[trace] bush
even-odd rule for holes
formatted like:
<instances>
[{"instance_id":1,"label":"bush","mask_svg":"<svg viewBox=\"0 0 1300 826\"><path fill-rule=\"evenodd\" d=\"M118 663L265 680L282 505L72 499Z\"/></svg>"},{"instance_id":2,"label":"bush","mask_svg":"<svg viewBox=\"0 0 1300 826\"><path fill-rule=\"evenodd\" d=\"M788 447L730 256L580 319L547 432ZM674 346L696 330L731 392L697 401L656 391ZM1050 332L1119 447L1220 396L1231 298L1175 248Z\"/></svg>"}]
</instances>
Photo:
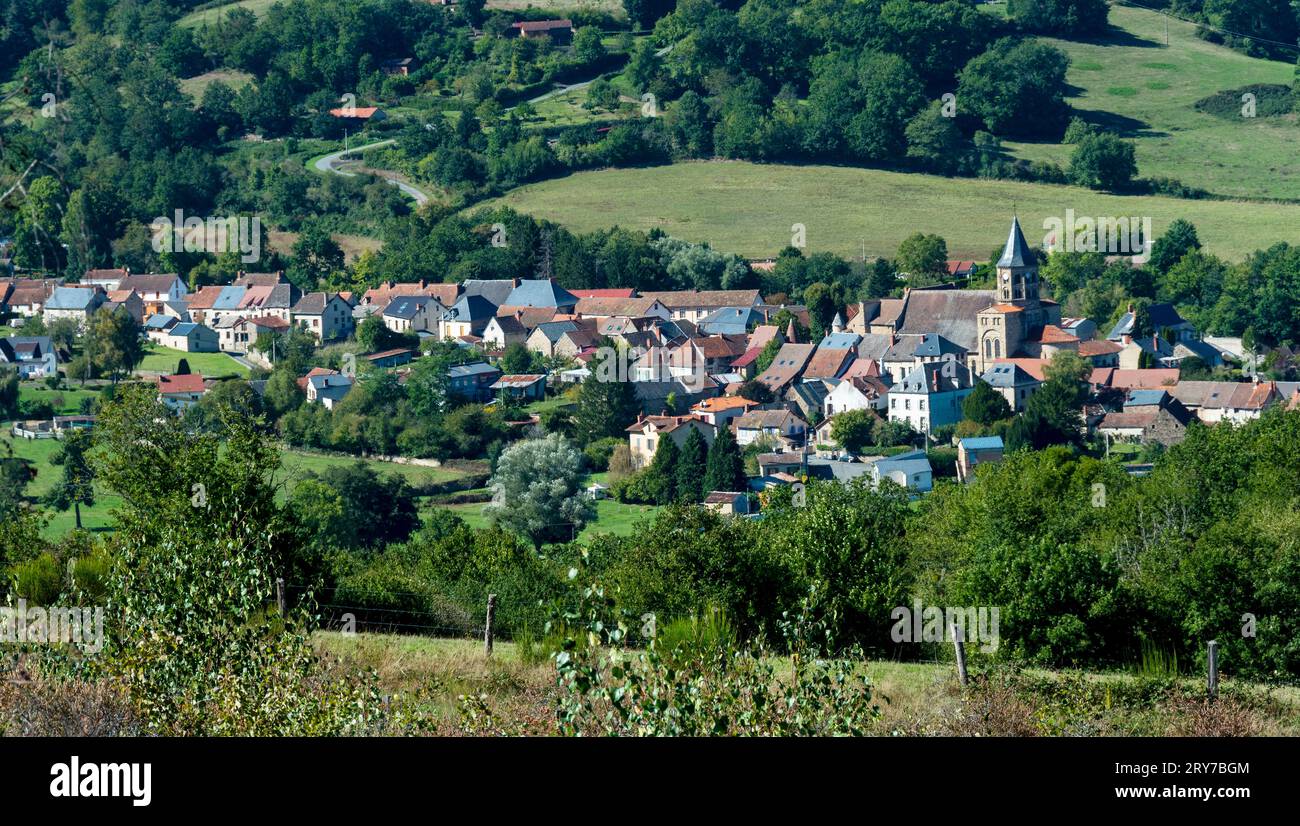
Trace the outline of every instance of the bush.
<instances>
[{"instance_id":1,"label":"bush","mask_svg":"<svg viewBox=\"0 0 1300 826\"><path fill-rule=\"evenodd\" d=\"M590 470L594 472L603 472L608 470L611 457L614 451L619 445L624 444L624 440L612 437L607 437L593 442L584 448L583 453Z\"/></svg>"},{"instance_id":2,"label":"bush","mask_svg":"<svg viewBox=\"0 0 1300 826\"><path fill-rule=\"evenodd\" d=\"M45 553L33 559L15 564L11 570L13 582L12 592L15 598L22 599L35 606L49 606L55 603L62 591L62 578L59 564L52 555Z\"/></svg>"},{"instance_id":3,"label":"bush","mask_svg":"<svg viewBox=\"0 0 1300 826\"><path fill-rule=\"evenodd\" d=\"M362 572L342 579L335 590L334 602L343 610L357 610L359 623L391 628L397 631L420 631L452 636L467 635L472 627L471 617L465 610L447 598L433 582L392 560L380 560Z\"/></svg>"}]
</instances>

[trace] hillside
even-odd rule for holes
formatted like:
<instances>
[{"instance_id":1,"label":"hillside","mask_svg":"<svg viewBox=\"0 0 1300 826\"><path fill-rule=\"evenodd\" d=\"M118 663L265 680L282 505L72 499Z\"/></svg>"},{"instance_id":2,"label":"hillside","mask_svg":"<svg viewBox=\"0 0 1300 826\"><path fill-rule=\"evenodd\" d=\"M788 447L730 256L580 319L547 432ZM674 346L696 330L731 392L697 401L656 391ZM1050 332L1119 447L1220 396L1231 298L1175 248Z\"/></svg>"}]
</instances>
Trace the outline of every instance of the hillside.
<instances>
[{"instance_id":1,"label":"hillside","mask_svg":"<svg viewBox=\"0 0 1300 826\"><path fill-rule=\"evenodd\" d=\"M1015 208L1028 231L1038 230L1047 216L1064 216L1069 208L1078 216L1151 216L1157 237L1177 217L1193 220L1207 249L1232 261L1282 240L1300 242L1300 206L1230 201L1190 201L1164 197L1115 196L1074 187L989 180L949 178L844 167L764 165L733 161L679 163L663 167L586 172L523 187L493 201L585 232L614 225L643 230L659 227L669 234L753 258L771 256L790 243L792 223L805 224L809 249L856 257L892 256L903 239L918 230L943 234L953 257L985 258L1005 233L1006 218Z\"/></svg>"}]
</instances>

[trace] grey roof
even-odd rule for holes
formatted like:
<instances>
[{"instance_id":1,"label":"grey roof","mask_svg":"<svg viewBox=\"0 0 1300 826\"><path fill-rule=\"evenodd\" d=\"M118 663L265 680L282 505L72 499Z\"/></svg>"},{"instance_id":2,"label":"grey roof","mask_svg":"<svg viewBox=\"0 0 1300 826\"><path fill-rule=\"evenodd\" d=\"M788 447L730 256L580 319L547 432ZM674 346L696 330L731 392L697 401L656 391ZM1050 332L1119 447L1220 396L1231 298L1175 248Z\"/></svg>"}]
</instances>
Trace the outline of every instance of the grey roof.
<instances>
[{"instance_id":1,"label":"grey roof","mask_svg":"<svg viewBox=\"0 0 1300 826\"><path fill-rule=\"evenodd\" d=\"M1173 305L1169 303L1152 303L1147 309L1152 329L1157 332L1167 327L1178 327L1186 323ZM1120 318L1107 337L1110 340L1118 340L1124 335L1131 335L1134 325L1134 312L1125 312Z\"/></svg>"},{"instance_id":2,"label":"grey roof","mask_svg":"<svg viewBox=\"0 0 1300 826\"><path fill-rule=\"evenodd\" d=\"M493 373L501 373L498 369L485 362L477 362L466 364L456 365L448 369L448 376L454 378L460 378Z\"/></svg>"},{"instance_id":3,"label":"grey roof","mask_svg":"<svg viewBox=\"0 0 1300 826\"><path fill-rule=\"evenodd\" d=\"M966 351L962 347L938 334L924 334L917 343L913 353L914 357L938 357L948 354L960 354L964 355Z\"/></svg>"},{"instance_id":4,"label":"grey roof","mask_svg":"<svg viewBox=\"0 0 1300 826\"><path fill-rule=\"evenodd\" d=\"M1041 383L1026 371L1017 365L1009 363L994 363L982 374L981 379L995 388L1009 388L1022 387L1028 385L1036 385Z\"/></svg>"},{"instance_id":5,"label":"grey roof","mask_svg":"<svg viewBox=\"0 0 1300 826\"><path fill-rule=\"evenodd\" d=\"M1164 390L1156 389L1150 390L1138 389L1136 390L1130 390L1124 402L1124 408L1139 406L1160 406L1170 395Z\"/></svg>"},{"instance_id":6,"label":"grey roof","mask_svg":"<svg viewBox=\"0 0 1300 826\"><path fill-rule=\"evenodd\" d=\"M1034 267L1037 262L1036 254L1028 244L1022 231L1017 217L1013 217L1013 222L1003 254L997 263L997 267L1004 268L1013 268Z\"/></svg>"},{"instance_id":7,"label":"grey roof","mask_svg":"<svg viewBox=\"0 0 1300 826\"><path fill-rule=\"evenodd\" d=\"M971 352L978 352L978 332L977 321L978 313L995 303L996 295L995 291L971 290L939 290L920 289L910 291L904 305L900 321L895 323L898 334L922 335L929 333L936 333Z\"/></svg>"},{"instance_id":8,"label":"grey roof","mask_svg":"<svg viewBox=\"0 0 1300 826\"><path fill-rule=\"evenodd\" d=\"M411 319L426 305L433 300L431 296L398 296L392 300L384 310L382 315L402 319Z\"/></svg>"},{"instance_id":9,"label":"grey roof","mask_svg":"<svg viewBox=\"0 0 1300 826\"><path fill-rule=\"evenodd\" d=\"M842 483L849 482L857 478L870 475L873 466L867 463L828 459L811 456L807 459L808 475L813 478L828 480L832 479Z\"/></svg>"},{"instance_id":10,"label":"grey roof","mask_svg":"<svg viewBox=\"0 0 1300 826\"><path fill-rule=\"evenodd\" d=\"M819 345L819 349L852 349L858 346L860 337L858 334L849 332L828 333L822 340Z\"/></svg>"},{"instance_id":11,"label":"grey roof","mask_svg":"<svg viewBox=\"0 0 1300 826\"><path fill-rule=\"evenodd\" d=\"M297 287L291 284L274 284L267 298L262 304L262 308L291 309L299 298Z\"/></svg>"},{"instance_id":12,"label":"grey roof","mask_svg":"<svg viewBox=\"0 0 1300 826\"><path fill-rule=\"evenodd\" d=\"M882 334L869 334L861 335L857 348L859 358L869 358L879 362L890 345L890 336Z\"/></svg>"},{"instance_id":13,"label":"grey roof","mask_svg":"<svg viewBox=\"0 0 1300 826\"><path fill-rule=\"evenodd\" d=\"M37 349L41 354L54 352L54 345L51 337L47 336L11 336L7 340L17 352L25 349L32 348Z\"/></svg>"},{"instance_id":14,"label":"grey roof","mask_svg":"<svg viewBox=\"0 0 1300 826\"><path fill-rule=\"evenodd\" d=\"M189 322L184 323L179 323L170 329L169 335L180 336L187 336L201 325Z\"/></svg>"},{"instance_id":15,"label":"grey roof","mask_svg":"<svg viewBox=\"0 0 1300 826\"><path fill-rule=\"evenodd\" d=\"M322 315L327 305L335 294L321 291L304 293L291 310L296 314Z\"/></svg>"},{"instance_id":16,"label":"grey roof","mask_svg":"<svg viewBox=\"0 0 1300 826\"><path fill-rule=\"evenodd\" d=\"M61 287L55 288L45 306L46 309L67 310L87 310L95 301L97 296L104 295L93 288Z\"/></svg>"},{"instance_id":17,"label":"grey roof","mask_svg":"<svg viewBox=\"0 0 1300 826\"><path fill-rule=\"evenodd\" d=\"M536 280L521 280L518 286L514 287L504 301L504 305L514 307L536 307L551 308L574 307L578 299L551 279L538 279Z\"/></svg>"},{"instance_id":18,"label":"grey roof","mask_svg":"<svg viewBox=\"0 0 1300 826\"><path fill-rule=\"evenodd\" d=\"M509 279L485 280L470 279L463 282L461 286L463 290L462 297L471 296L477 296L485 299L495 306L505 305L507 299L515 288L514 281Z\"/></svg>"},{"instance_id":19,"label":"grey roof","mask_svg":"<svg viewBox=\"0 0 1300 826\"><path fill-rule=\"evenodd\" d=\"M744 334L754 325L762 322L762 316L752 307L722 307L710 313L698 323L698 329L708 335L733 334Z\"/></svg>"},{"instance_id":20,"label":"grey roof","mask_svg":"<svg viewBox=\"0 0 1300 826\"><path fill-rule=\"evenodd\" d=\"M221 291L212 305L212 310L237 310L248 288L241 286L225 286Z\"/></svg>"},{"instance_id":21,"label":"grey roof","mask_svg":"<svg viewBox=\"0 0 1300 826\"><path fill-rule=\"evenodd\" d=\"M563 321L547 322L538 325L535 332L540 332L549 342L553 344L559 341L565 333L578 329L579 325L570 320L561 320Z\"/></svg>"},{"instance_id":22,"label":"grey roof","mask_svg":"<svg viewBox=\"0 0 1300 826\"><path fill-rule=\"evenodd\" d=\"M497 305L480 295L472 295L466 292L447 313L445 319L453 321L471 322L484 319L489 319L495 315Z\"/></svg>"},{"instance_id":23,"label":"grey roof","mask_svg":"<svg viewBox=\"0 0 1300 826\"><path fill-rule=\"evenodd\" d=\"M963 380L964 369L956 369L953 376L944 376L945 365L932 363L917 367L910 372L900 381L895 383L890 389L890 393L934 393L949 392L962 389L968 386Z\"/></svg>"},{"instance_id":24,"label":"grey roof","mask_svg":"<svg viewBox=\"0 0 1300 826\"><path fill-rule=\"evenodd\" d=\"M901 471L909 475L922 472L933 472L926 452L919 450L915 450L909 452L890 457L886 457L876 460L873 464L878 473L883 474L895 471Z\"/></svg>"},{"instance_id":25,"label":"grey roof","mask_svg":"<svg viewBox=\"0 0 1300 826\"><path fill-rule=\"evenodd\" d=\"M792 395L796 396L809 408L821 409L830 390L826 382L819 379L815 379L792 384L788 391L787 396Z\"/></svg>"},{"instance_id":26,"label":"grey roof","mask_svg":"<svg viewBox=\"0 0 1300 826\"><path fill-rule=\"evenodd\" d=\"M166 329L178 323L177 317L159 314L154 314L147 319L144 326L148 329L159 330Z\"/></svg>"}]
</instances>

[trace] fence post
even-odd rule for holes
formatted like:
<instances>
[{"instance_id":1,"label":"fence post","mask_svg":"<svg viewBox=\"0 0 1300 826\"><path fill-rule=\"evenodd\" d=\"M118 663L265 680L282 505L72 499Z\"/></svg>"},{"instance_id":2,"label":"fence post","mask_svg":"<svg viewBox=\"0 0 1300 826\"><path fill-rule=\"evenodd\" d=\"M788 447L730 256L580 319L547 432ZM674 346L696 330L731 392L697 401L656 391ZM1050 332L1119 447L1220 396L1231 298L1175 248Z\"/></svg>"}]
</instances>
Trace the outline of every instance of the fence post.
<instances>
[{"instance_id":1,"label":"fence post","mask_svg":"<svg viewBox=\"0 0 1300 826\"><path fill-rule=\"evenodd\" d=\"M954 644L959 681L963 687L967 685L968 679L964 647L964 641L957 631L956 623L951 623L950 628Z\"/></svg>"},{"instance_id":2,"label":"fence post","mask_svg":"<svg viewBox=\"0 0 1300 826\"><path fill-rule=\"evenodd\" d=\"M493 649L493 626L495 614L496 602L496 595L491 593L488 597L484 635L485 654L491 656Z\"/></svg>"},{"instance_id":3,"label":"fence post","mask_svg":"<svg viewBox=\"0 0 1300 826\"><path fill-rule=\"evenodd\" d=\"M283 578L276 578L276 598L278 610L281 616L285 615L286 610L284 590L284 586L285 582Z\"/></svg>"},{"instance_id":4,"label":"fence post","mask_svg":"<svg viewBox=\"0 0 1300 826\"><path fill-rule=\"evenodd\" d=\"M1217 698L1218 682L1218 644L1216 640L1210 640L1207 645L1207 679L1208 695L1211 700Z\"/></svg>"}]
</instances>

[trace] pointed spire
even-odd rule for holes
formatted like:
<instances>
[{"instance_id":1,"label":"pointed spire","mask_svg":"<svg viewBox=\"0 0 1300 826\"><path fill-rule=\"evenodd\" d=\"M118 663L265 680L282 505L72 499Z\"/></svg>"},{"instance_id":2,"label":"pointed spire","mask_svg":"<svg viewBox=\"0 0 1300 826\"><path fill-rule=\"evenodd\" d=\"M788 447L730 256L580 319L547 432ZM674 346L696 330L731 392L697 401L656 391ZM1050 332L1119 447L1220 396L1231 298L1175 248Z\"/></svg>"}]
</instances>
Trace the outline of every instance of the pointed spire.
<instances>
[{"instance_id":1,"label":"pointed spire","mask_svg":"<svg viewBox=\"0 0 1300 826\"><path fill-rule=\"evenodd\" d=\"M797 343L796 327L793 319L791 319L787 326L786 335L787 343Z\"/></svg>"},{"instance_id":2,"label":"pointed spire","mask_svg":"<svg viewBox=\"0 0 1300 826\"><path fill-rule=\"evenodd\" d=\"M831 326L832 332L837 332L835 333L843 332L844 328L844 322L840 312L837 311L832 321Z\"/></svg>"},{"instance_id":3,"label":"pointed spire","mask_svg":"<svg viewBox=\"0 0 1300 826\"><path fill-rule=\"evenodd\" d=\"M1017 217L1013 217L1013 221L1008 239L1003 253L996 266L1000 268L1015 268L1034 267L1037 262L1035 253L1026 240L1022 231Z\"/></svg>"}]
</instances>

